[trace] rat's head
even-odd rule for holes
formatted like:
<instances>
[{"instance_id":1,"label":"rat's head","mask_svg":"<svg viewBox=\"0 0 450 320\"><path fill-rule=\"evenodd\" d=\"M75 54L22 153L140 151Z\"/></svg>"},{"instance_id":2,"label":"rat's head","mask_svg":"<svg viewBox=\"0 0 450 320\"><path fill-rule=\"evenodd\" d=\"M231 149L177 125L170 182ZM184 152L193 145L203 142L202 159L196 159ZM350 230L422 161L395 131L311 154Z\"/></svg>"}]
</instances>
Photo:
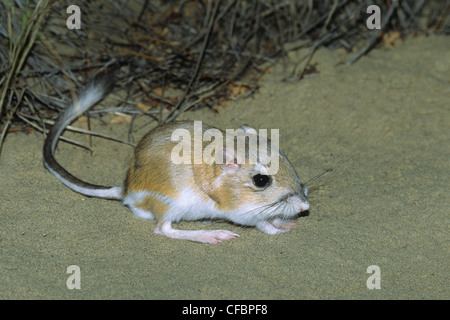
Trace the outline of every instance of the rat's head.
<instances>
[{"instance_id":1,"label":"rat's head","mask_svg":"<svg viewBox=\"0 0 450 320\"><path fill-rule=\"evenodd\" d=\"M279 155L279 165L278 170L271 172L270 167L260 162L256 164L246 164L239 166L229 166L224 170L225 174L223 178L224 184L228 181L228 188L234 185L236 189L235 198L236 207L240 205L243 210L239 210L240 214L247 215L247 219L254 219L255 221L272 219L274 217L287 218L285 219L296 217L299 213L309 209L309 203L307 199L307 195L308 189L300 181L294 169L282 152L280 150Z\"/></svg>"},{"instance_id":2,"label":"rat's head","mask_svg":"<svg viewBox=\"0 0 450 320\"><path fill-rule=\"evenodd\" d=\"M202 187L217 204L219 208L232 214L229 218L235 222L250 225L262 220L267 220L274 217L287 218L293 218L301 212L309 209L309 203L307 199L307 188L303 185L287 157L278 148L278 142L274 140L272 134L272 142L259 135L251 128L243 127L243 132L234 134L238 137L243 135L248 138L240 147L238 142L231 148L224 148L224 163L217 163L197 169L196 183ZM252 141L255 137L258 142L258 149L252 148ZM210 178L201 183L198 177L206 175ZM202 170L203 174L198 174ZM231 139L226 138L227 142Z\"/></svg>"}]
</instances>

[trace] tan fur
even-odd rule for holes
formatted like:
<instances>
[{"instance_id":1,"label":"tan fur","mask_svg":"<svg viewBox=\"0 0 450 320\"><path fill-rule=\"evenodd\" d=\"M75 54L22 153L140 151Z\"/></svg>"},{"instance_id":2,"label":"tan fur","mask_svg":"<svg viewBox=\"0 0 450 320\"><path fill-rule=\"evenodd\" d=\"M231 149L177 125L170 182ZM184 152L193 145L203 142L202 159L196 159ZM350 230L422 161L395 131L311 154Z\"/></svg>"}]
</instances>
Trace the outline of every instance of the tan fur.
<instances>
[{"instance_id":1,"label":"tan fur","mask_svg":"<svg viewBox=\"0 0 450 320\"><path fill-rule=\"evenodd\" d=\"M165 141L166 144L161 143L161 140L155 139L162 127L149 132L139 143L135 149L134 156L129 167L123 188L124 196L126 196L127 192L152 191L170 198L177 198L176 186L172 180L172 169L173 164L170 158L170 152L175 144Z\"/></svg>"},{"instance_id":2,"label":"tan fur","mask_svg":"<svg viewBox=\"0 0 450 320\"><path fill-rule=\"evenodd\" d=\"M224 211L235 210L244 204L253 203L263 205L274 201L275 197L289 189L296 190L298 183L294 178L294 173L288 160L280 161L279 171L274 177L273 185L266 190L255 192L254 186L246 186L245 183L249 184L249 176L253 166L247 163L242 165L236 174L223 175L223 166L216 163L208 164L173 164L170 157L172 150L177 143L170 141L172 132L178 128L184 128L190 132L193 146L194 131L192 122L185 121L166 124L158 127L147 134L136 147L133 160L128 171L124 187L124 197L128 190L133 192L144 191L151 191L175 200L182 188L189 186L205 200L211 199L215 201L215 207ZM203 124L203 132L213 127ZM194 152L192 148L191 155L192 163L194 158ZM205 146L211 142L203 142L202 152ZM225 139L225 132L221 131Z\"/></svg>"},{"instance_id":3,"label":"tan fur","mask_svg":"<svg viewBox=\"0 0 450 320\"><path fill-rule=\"evenodd\" d=\"M169 208L169 206L157 198L153 196L146 196L142 202L135 205L137 208L152 212L157 220L161 220L164 213L166 213Z\"/></svg>"},{"instance_id":4,"label":"tan fur","mask_svg":"<svg viewBox=\"0 0 450 320\"><path fill-rule=\"evenodd\" d=\"M220 210L226 211L233 210L236 205L235 200L237 197L236 192L237 188L221 181L220 176L223 172L223 171L220 165L215 163L210 165L205 164L197 165L193 165L193 169L195 182L199 188L213 200L215 201L215 207Z\"/></svg>"}]
</instances>

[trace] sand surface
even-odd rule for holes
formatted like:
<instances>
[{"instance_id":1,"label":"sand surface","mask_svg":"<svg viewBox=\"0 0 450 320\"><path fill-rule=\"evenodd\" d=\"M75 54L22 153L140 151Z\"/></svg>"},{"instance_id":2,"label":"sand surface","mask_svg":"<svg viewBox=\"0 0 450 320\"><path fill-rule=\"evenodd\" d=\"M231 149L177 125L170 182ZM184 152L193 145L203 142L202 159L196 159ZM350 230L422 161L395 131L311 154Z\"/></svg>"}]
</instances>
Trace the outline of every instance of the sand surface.
<instances>
[{"instance_id":1,"label":"sand surface","mask_svg":"<svg viewBox=\"0 0 450 320\"><path fill-rule=\"evenodd\" d=\"M0 298L85 299L361 299L449 299L449 264L450 80L450 38L434 36L410 39L391 49L375 50L352 66L342 64L352 57L343 51L319 50L314 57L319 74L297 82L280 82L295 62L279 65L263 78L259 92L251 98L229 104L217 114L209 110L187 113L184 118L200 120L223 129L236 128L244 122L258 128L279 128L281 146L294 165L301 179L306 181L330 167L332 171L309 184L311 208L308 216L299 218L299 227L282 235L268 236L254 229L223 223L205 225L199 222L183 222L176 226L183 229L224 228L239 233L241 237L214 246L166 238L153 233L154 222L136 218L118 202L83 197L65 187L42 166L43 136L37 132L9 134L0 161ZM65 143L59 143L57 159L73 174L90 182L111 185L121 185L132 148L94 137L92 153ZM127 139L128 124L111 124L93 121L93 129ZM69 290L66 285L69 265L78 265L81 271L81 290ZM368 290L366 268L377 264L381 273L381 289ZM66 134L87 144L87 136ZM138 140L149 128L144 127L133 135ZM302 53L290 54L293 62Z\"/></svg>"}]
</instances>

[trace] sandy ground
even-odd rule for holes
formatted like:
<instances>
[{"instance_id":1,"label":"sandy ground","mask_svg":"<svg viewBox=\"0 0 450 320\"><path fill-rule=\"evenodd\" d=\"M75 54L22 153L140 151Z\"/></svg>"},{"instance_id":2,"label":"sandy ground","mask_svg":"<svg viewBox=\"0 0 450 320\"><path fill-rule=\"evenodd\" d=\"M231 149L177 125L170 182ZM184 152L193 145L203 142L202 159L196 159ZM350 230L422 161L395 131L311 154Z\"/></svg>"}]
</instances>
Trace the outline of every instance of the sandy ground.
<instances>
[{"instance_id":1,"label":"sandy ground","mask_svg":"<svg viewBox=\"0 0 450 320\"><path fill-rule=\"evenodd\" d=\"M264 78L258 93L249 99L227 105L219 115L207 110L186 114L185 118L199 120L223 128L236 128L244 122L258 128L279 128L282 147L292 161L302 180L306 181L328 168L334 170L309 185L311 208L309 216L299 218L299 228L281 235L269 236L252 229L224 223L205 225L199 222L182 222L177 227L186 229L225 228L239 233L241 237L215 246L170 239L153 234L154 222L139 219L118 202L83 197L65 187L42 166L43 136L36 132L9 134L0 161L0 298L127 299L397 299L449 299L449 207L450 41L448 37L424 37L409 40L389 50L375 50L351 67L344 64L351 56L342 51L319 50L314 57L320 75L289 83L279 81L294 64L280 65ZM121 185L132 150L129 146L94 138L94 154L61 142L56 157L75 175L94 183ZM94 120L93 129L126 138L128 124L105 125ZM66 285L69 265L78 265L81 271L81 290L69 290ZM366 271L371 264L380 267L381 289L368 290L366 284L369 275ZM149 129L144 128L135 134L136 140ZM69 135L85 143L88 137ZM290 55L293 62L300 53Z\"/></svg>"}]
</instances>

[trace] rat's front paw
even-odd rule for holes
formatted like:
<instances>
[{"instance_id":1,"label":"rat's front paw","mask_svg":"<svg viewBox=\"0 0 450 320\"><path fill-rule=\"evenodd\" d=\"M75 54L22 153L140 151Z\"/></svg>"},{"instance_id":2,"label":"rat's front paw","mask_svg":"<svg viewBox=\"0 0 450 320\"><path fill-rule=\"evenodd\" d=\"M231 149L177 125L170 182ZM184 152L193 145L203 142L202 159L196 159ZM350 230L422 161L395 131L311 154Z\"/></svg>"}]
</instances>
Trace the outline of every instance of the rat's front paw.
<instances>
[{"instance_id":1,"label":"rat's front paw","mask_svg":"<svg viewBox=\"0 0 450 320\"><path fill-rule=\"evenodd\" d=\"M297 220L284 220L279 218L275 218L271 223L277 228L290 230L296 227L297 227L298 223Z\"/></svg>"}]
</instances>

